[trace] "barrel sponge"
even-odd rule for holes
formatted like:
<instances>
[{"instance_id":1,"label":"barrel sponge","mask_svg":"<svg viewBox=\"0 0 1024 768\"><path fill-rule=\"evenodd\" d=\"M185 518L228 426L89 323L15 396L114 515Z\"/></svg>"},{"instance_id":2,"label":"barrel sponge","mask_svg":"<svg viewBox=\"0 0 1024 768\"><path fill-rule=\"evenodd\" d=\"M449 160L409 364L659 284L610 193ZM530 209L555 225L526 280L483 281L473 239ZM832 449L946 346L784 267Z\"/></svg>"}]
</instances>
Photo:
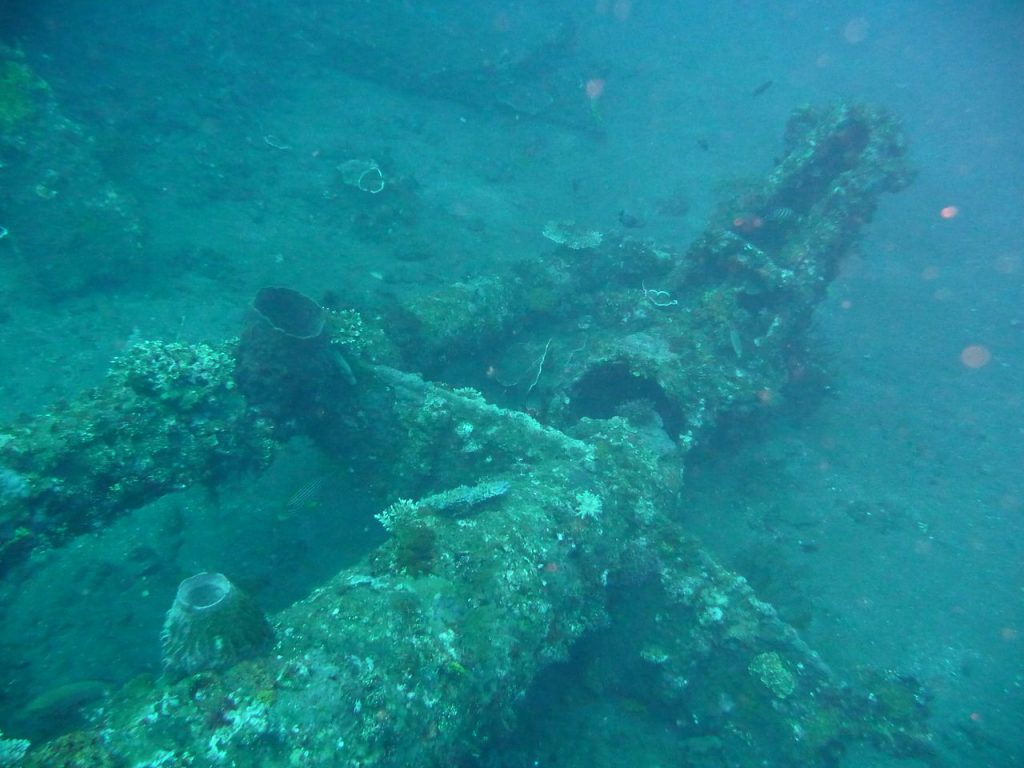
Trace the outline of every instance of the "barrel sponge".
<instances>
[{"instance_id":1,"label":"barrel sponge","mask_svg":"<svg viewBox=\"0 0 1024 768\"><path fill-rule=\"evenodd\" d=\"M221 573L203 572L181 581L173 604L166 617L161 635L164 668L171 674L189 674L226 667L264 650L272 639L272 631L267 620L249 596L235 586Z\"/></svg>"}]
</instances>

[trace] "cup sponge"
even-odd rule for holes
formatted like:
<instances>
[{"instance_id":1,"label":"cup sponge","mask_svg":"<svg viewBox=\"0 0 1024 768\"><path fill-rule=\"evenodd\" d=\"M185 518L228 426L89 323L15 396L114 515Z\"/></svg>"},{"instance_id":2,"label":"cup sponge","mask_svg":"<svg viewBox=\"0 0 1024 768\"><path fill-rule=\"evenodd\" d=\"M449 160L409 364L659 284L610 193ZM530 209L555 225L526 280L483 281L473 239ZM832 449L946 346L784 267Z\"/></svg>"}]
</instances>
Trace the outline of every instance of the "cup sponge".
<instances>
[{"instance_id":1,"label":"cup sponge","mask_svg":"<svg viewBox=\"0 0 1024 768\"><path fill-rule=\"evenodd\" d=\"M272 639L272 631L268 621L249 596L230 582L222 573L202 572L182 581L164 623L161 638L164 668L169 673L190 675L198 672L224 668L265 649Z\"/></svg>"}]
</instances>

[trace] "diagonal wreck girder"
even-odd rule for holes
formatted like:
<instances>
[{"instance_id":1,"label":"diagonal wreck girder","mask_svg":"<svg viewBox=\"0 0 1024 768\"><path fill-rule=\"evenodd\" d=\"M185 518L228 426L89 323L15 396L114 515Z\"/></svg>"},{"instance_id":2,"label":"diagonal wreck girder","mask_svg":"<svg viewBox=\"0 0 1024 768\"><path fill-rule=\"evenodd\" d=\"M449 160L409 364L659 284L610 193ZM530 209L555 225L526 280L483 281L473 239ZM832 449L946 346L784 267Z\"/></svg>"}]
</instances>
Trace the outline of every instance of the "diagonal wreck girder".
<instances>
[{"instance_id":1,"label":"diagonal wreck girder","mask_svg":"<svg viewBox=\"0 0 1024 768\"><path fill-rule=\"evenodd\" d=\"M658 461L623 419L583 422L576 437L543 426L518 412L499 409L471 393L446 391L411 375L380 367L367 373L359 403L377 438L357 448L374 453L383 468L374 479L398 489L414 484L433 492L417 501L397 500L380 514L392 537L357 566L342 571L301 601L272 618L277 641L271 652L222 671L128 687L105 704L92 730L59 738L31 753L38 766L72 755L83 765L436 765L448 764L479 749L511 721L532 680L551 662L563 659L578 638L607 624L608 585L642 541L650 550L662 618L647 628L659 653L646 659L664 683L651 693L663 703L689 712L680 680L717 666L721 690L741 691L748 704L746 730L732 735L731 753L746 753L751 735L770 734L757 751L804 764L823 763L844 740L867 739L898 754L922 754L928 737L915 721L870 704L866 694L844 687L769 606L757 600L743 579L720 567L671 521L672 494L665 489ZM494 483L502 489L473 504L473 490Z\"/></svg>"}]
</instances>

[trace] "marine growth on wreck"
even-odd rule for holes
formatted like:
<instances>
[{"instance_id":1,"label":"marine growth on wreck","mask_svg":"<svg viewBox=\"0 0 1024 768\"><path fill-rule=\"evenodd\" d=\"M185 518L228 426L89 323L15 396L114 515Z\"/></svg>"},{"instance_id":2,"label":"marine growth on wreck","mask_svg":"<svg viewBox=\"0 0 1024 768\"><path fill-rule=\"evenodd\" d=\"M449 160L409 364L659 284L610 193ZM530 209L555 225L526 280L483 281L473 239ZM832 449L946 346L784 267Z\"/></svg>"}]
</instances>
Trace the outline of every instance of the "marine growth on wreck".
<instances>
[{"instance_id":1,"label":"marine growth on wreck","mask_svg":"<svg viewBox=\"0 0 1024 768\"><path fill-rule=\"evenodd\" d=\"M164 623L164 675L112 688L76 730L33 743L5 742L25 766L80 765L452 765L502 736L534 681L596 630L615 638L617 603L632 602L631 655L621 661L647 681L633 695L682 719L714 718L714 696L745 701L743 718L718 735L715 750L732 763L828 764L847 743L865 741L892 755L931 759L924 709L881 704L874 690L842 681L741 578L724 568L680 527L672 511L688 453L714 432L717 419L751 408L760 394L785 387L789 352L880 194L900 189L909 179L901 130L886 112L866 106L842 104L793 116L786 156L763 182L734 203L766 223L754 233L731 221L714 221L686 251L614 235L581 241L564 224L544 230L557 248L486 279L455 286L370 318L333 310L286 286L270 286L256 295L240 339L204 346L154 340L137 343L116 359L100 388L4 430L0 458L18 489L3 496L3 567L10 575L24 562L185 486L217 487L242 472L259 472L298 435L355 472L377 500L384 542L268 619L222 574L200 573L184 581ZM494 351L501 372L466 375L468 361L485 348Z\"/></svg>"}]
</instances>

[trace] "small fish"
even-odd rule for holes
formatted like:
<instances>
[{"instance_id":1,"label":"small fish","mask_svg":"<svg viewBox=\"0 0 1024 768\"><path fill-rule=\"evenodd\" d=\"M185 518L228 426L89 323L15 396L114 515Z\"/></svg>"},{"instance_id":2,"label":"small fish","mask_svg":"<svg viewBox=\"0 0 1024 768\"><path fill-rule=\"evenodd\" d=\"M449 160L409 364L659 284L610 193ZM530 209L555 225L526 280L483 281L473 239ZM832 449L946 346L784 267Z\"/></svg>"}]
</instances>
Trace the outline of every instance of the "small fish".
<instances>
[{"instance_id":1,"label":"small fish","mask_svg":"<svg viewBox=\"0 0 1024 768\"><path fill-rule=\"evenodd\" d=\"M709 142L704 138L701 137L696 139L697 146L704 152L708 152L710 148Z\"/></svg>"},{"instance_id":2,"label":"small fish","mask_svg":"<svg viewBox=\"0 0 1024 768\"><path fill-rule=\"evenodd\" d=\"M783 223L792 221L797 218L796 212L792 209L787 207L775 207L764 216L765 221Z\"/></svg>"},{"instance_id":3,"label":"small fish","mask_svg":"<svg viewBox=\"0 0 1024 768\"><path fill-rule=\"evenodd\" d=\"M729 332L729 338L730 344L735 355L738 360L743 358L743 345L742 338L738 330L732 327Z\"/></svg>"},{"instance_id":4,"label":"small fish","mask_svg":"<svg viewBox=\"0 0 1024 768\"><path fill-rule=\"evenodd\" d=\"M618 220L621 225L627 228L640 228L645 226L645 221L641 218L632 214L627 213L625 210L620 210L618 216Z\"/></svg>"},{"instance_id":5,"label":"small fish","mask_svg":"<svg viewBox=\"0 0 1024 768\"><path fill-rule=\"evenodd\" d=\"M310 479L298 488L289 498L286 503L286 513L290 515L319 504L321 492L329 479L333 476L334 472L329 472Z\"/></svg>"},{"instance_id":6,"label":"small fish","mask_svg":"<svg viewBox=\"0 0 1024 768\"><path fill-rule=\"evenodd\" d=\"M751 93L751 97L756 97L761 95L767 91L774 84L774 80L767 80L756 87Z\"/></svg>"}]
</instances>

